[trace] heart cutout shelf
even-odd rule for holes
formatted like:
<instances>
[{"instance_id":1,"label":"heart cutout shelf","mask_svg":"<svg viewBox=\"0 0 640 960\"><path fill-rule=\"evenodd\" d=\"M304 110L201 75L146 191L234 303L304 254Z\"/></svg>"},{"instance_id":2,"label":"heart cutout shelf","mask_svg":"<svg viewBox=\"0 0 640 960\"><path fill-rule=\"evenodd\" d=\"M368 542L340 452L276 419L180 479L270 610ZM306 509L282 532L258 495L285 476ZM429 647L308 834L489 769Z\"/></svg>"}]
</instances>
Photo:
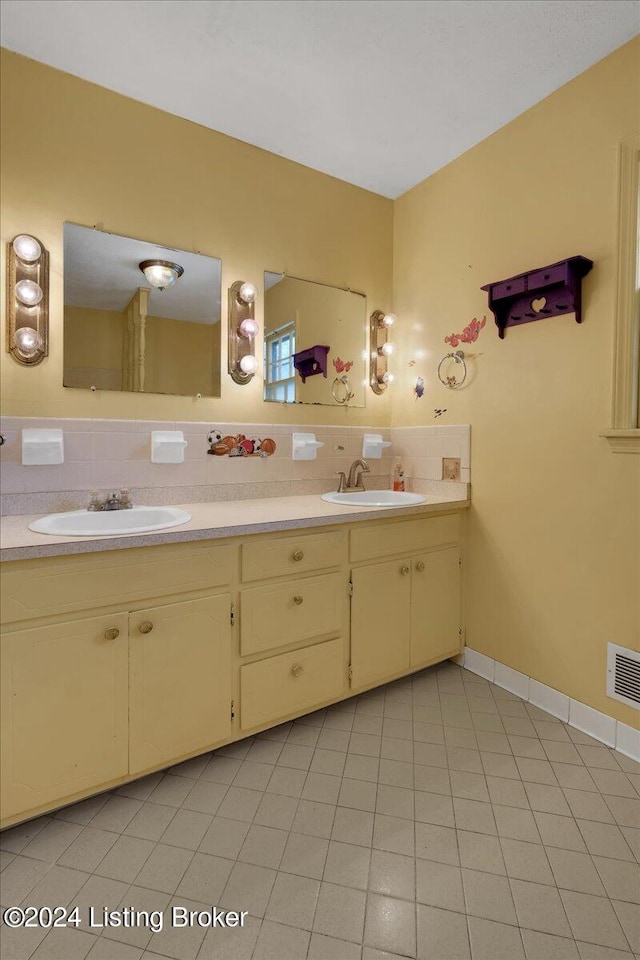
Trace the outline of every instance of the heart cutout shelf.
<instances>
[{"instance_id":1,"label":"heart cutout shelf","mask_svg":"<svg viewBox=\"0 0 640 960\"><path fill-rule=\"evenodd\" d=\"M581 280L592 268L594 262L582 256L574 257L503 280L485 285L481 288L489 293L489 306L494 315L500 338L504 338L506 328L523 324L549 316L558 316L574 312L577 323L581 323Z\"/></svg>"}]
</instances>

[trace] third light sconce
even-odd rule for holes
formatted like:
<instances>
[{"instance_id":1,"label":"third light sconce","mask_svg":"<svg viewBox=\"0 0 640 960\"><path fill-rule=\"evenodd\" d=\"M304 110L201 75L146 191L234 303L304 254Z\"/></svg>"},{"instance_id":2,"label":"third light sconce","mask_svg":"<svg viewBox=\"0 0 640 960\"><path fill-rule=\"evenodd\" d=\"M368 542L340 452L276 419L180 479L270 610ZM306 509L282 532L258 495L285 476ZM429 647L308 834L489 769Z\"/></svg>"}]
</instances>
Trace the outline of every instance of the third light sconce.
<instances>
[{"instance_id":1,"label":"third light sconce","mask_svg":"<svg viewBox=\"0 0 640 960\"><path fill-rule=\"evenodd\" d=\"M380 395L384 393L388 386L393 380L393 375L388 370L388 359L394 351L394 344L388 340L389 331L396 319L395 315L377 310L370 315L370 350L369 383L374 393Z\"/></svg>"},{"instance_id":2,"label":"third light sconce","mask_svg":"<svg viewBox=\"0 0 640 960\"><path fill-rule=\"evenodd\" d=\"M257 288L249 282L237 281L229 288L228 297L228 371L234 381L239 384L248 384L257 371L259 366L255 353L255 339L259 329L255 316L255 304L258 294Z\"/></svg>"}]
</instances>

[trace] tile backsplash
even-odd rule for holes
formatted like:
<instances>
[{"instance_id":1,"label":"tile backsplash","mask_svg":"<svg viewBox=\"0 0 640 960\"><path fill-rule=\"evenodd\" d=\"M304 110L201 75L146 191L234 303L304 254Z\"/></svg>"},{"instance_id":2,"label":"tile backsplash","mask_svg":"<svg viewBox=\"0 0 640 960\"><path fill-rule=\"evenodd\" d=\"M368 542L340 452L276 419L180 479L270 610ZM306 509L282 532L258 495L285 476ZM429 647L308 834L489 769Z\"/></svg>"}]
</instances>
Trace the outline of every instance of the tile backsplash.
<instances>
[{"instance_id":1,"label":"tile backsplash","mask_svg":"<svg viewBox=\"0 0 640 960\"><path fill-rule=\"evenodd\" d=\"M470 427L450 425L394 429L336 426L309 426L323 444L315 461L292 461L292 433L302 430L301 425L233 424L153 421L26 418L4 417L0 423L5 442L0 449L0 513L7 515L29 514L81 508L87 504L89 492L94 488L104 493L127 486L137 503L182 503L322 493L334 487L338 470L346 470L354 459L361 456L363 433L378 432L393 445L384 449L382 459L369 461L371 472L366 478L369 489L388 487L394 456L402 456L409 489L424 493L447 492L461 494L461 485L470 482ZM21 430L35 427L62 428L64 432L64 464L52 466L23 466L21 460ZM213 427L223 434L270 437L278 444L275 453L268 457L219 457L208 454L207 436ZM159 464L150 462L151 430L182 430L188 443L183 464ZM442 457L461 457L461 483L442 482Z\"/></svg>"}]
</instances>

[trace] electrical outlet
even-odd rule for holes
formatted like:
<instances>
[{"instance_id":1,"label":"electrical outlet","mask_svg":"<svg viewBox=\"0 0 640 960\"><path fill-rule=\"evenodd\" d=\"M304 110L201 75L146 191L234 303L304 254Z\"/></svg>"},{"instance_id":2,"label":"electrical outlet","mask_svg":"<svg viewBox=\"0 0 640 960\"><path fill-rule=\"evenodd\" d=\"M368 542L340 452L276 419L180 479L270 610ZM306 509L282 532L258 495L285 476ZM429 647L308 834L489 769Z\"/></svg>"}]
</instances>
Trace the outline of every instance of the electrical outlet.
<instances>
[{"instance_id":1,"label":"electrical outlet","mask_svg":"<svg viewBox=\"0 0 640 960\"><path fill-rule=\"evenodd\" d=\"M448 458L444 457L442 460L442 479L452 481L460 481L461 475L460 458Z\"/></svg>"}]
</instances>

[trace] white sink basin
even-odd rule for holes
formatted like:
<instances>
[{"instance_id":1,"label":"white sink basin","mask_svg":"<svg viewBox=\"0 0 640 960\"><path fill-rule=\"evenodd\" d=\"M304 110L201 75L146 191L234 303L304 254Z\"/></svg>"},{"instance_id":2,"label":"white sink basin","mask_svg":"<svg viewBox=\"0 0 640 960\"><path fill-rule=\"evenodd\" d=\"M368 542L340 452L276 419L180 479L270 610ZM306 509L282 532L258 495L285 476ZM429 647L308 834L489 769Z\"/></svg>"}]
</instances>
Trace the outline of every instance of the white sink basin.
<instances>
[{"instance_id":1,"label":"white sink basin","mask_svg":"<svg viewBox=\"0 0 640 960\"><path fill-rule=\"evenodd\" d=\"M355 493L342 493L332 492L323 494L321 498L325 501L332 503L356 506L403 507L426 503L426 497L413 493L384 490L369 490Z\"/></svg>"},{"instance_id":2,"label":"white sink basin","mask_svg":"<svg viewBox=\"0 0 640 960\"><path fill-rule=\"evenodd\" d=\"M82 510L48 515L29 524L29 529L35 532L57 536L89 537L123 535L156 531L180 525L191 520L191 516L183 510L173 507L136 506L130 509L107 511L95 511Z\"/></svg>"}]
</instances>

